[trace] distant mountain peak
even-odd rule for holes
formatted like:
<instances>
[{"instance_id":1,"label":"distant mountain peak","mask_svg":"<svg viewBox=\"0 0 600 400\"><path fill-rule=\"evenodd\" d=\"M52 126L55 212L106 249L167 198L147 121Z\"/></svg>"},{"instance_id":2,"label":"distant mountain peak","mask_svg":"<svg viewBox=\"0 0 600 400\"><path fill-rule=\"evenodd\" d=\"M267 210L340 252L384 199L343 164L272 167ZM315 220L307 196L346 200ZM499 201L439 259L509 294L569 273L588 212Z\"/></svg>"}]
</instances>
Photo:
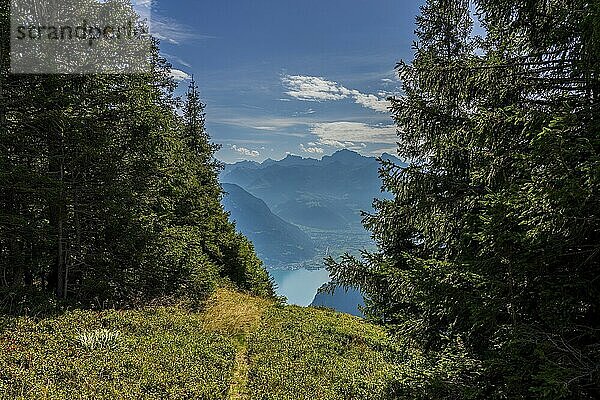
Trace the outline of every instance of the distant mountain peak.
<instances>
[{"instance_id":1,"label":"distant mountain peak","mask_svg":"<svg viewBox=\"0 0 600 400\"><path fill-rule=\"evenodd\" d=\"M300 166L315 165L320 161L315 159L309 158L304 158L298 155L288 154L285 158L279 161L275 161L269 163L265 161L262 165L264 167L275 164L285 166Z\"/></svg>"},{"instance_id":2,"label":"distant mountain peak","mask_svg":"<svg viewBox=\"0 0 600 400\"><path fill-rule=\"evenodd\" d=\"M322 160L324 163L333 162L349 163L351 164L368 160L368 157L363 156L360 154L351 150L345 149L337 151L330 156L324 156Z\"/></svg>"},{"instance_id":3,"label":"distant mountain peak","mask_svg":"<svg viewBox=\"0 0 600 400\"><path fill-rule=\"evenodd\" d=\"M306 159L298 155L291 154L287 154L285 158L279 162L287 163L294 162L301 162Z\"/></svg>"},{"instance_id":4,"label":"distant mountain peak","mask_svg":"<svg viewBox=\"0 0 600 400\"><path fill-rule=\"evenodd\" d=\"M332 156L332 157L336 158L345 157L343 158L350 157L355 159L359 159L366 158L357 152L347 149L343 149L335 152Z\"/></svg>"},{"instance_id":5,"label":"distant mountain peak","mask_svg":"<svg viewBox=\"0 0 600 400\"><path fill-rule=\"evenodd\" d=\"M333 156L338 155L351 154L363 157L360 154L354 151L347 149L344 148L344 149L339 150L334 153Z\"/></svg>"},{"instance_id":6,"label":"distant mountain peak","mask_svg":"<svg viewBox=\"0 0 600 400\"><path fill-rule=\"evenodd\" d=\"M259 163L255 161L249 160L244 160L240 162L239 161L238 165L247 166L255 166L259 165Z\"/></svg>"}]
</instances>

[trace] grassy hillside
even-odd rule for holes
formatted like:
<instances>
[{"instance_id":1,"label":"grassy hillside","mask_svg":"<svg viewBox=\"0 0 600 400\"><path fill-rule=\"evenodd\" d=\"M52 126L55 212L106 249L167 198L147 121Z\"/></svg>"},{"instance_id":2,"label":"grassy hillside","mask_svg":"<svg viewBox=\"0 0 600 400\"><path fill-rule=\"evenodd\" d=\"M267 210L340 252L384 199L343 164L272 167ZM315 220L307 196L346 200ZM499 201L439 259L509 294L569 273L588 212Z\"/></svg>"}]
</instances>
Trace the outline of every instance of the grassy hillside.
<instances>
[{"instance_id":1,"label":"grassy hillside","mask_svg":"<svg viewBox=\"0 0 600 400\"><path fill-rule=\"evenodd\" d=\"M391 383L395 375L399 372L397 367L391 363L395 354L389 346L387 337L380 329L361 322L353 316L327 311L295 307L268 308L261 329L251 335L249 342L250 378L248 387L251 399L301 399L305 400L320 399L371 399L375 400L384 399L392 392Z\"/></svg>"},{"instance_id":2,"label":"grassy hillside","mask_svg":"<svg viewBox=\"0 0 600 400\"><path fill-rule=\"evenodd\" d=\"M315 256L315 245L309 236L294 225L287 222L278 216L272 213L264 201L252 195L237 185L231 184L222 184L226 194L222 201L225 210L231 213L231 219L235 221L237 229L251 240L259 257L268 265L286 264L303 261Z\"/></svg>"},{"instance_id":3,"label":"grassy hillside","mask_svg":"<svg viewBox=\"0 0 600 400\"><path fill-rule=\"evenodd\" d=\"M383 399L390 392L391 382L399 371L393 362L395 354L382 330L353 317L329 311L279 305L271 301L221 289L211 298L201 312L190 312L180 308L154 308L138 311L70 311L57 316L42 318L18 317L0 317L0 399L321 399Z\"/></svg>"}]
</instances>

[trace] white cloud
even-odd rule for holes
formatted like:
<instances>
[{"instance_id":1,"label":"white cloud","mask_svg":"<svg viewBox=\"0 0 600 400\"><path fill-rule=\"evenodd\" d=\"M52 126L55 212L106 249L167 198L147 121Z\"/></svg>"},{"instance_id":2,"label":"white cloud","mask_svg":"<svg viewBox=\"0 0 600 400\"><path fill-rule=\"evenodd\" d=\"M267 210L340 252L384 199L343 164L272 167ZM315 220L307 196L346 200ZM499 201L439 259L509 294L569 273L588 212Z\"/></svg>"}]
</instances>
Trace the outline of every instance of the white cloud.
<instances>
[{"instance_id":1,"label":"white cloud","mask_svg":"<svg viewBox=\"0 0 600 400\"><path fill-rule=\"evenodd\" d=\"M336 82L327 80L321 77L294 75L296 76L287 75L282 78L282 82L288 90L286 94L298 100L318 102L327 101L335 101L347 99L353 99L355 103L367 108L384 113L388 112L389 103L384 99L382 99L373 94L364 94L357 90L352 90L345 87Z\"/></svg>"},{"instance_id":2,"label":"white cloud","mask_svg":"<svg viewBox=\"0 0 600 400\"><path fill-rule=\"evenodd\" d=\"M161 52L161 55L171 63L175 62L184 66L188 68L192 68L192 65L188 62L177 56L169 53Z\"/></svg>"},{"instance_id":3,"label":"white cloud","mask_svg":"<svg viewBox=\"0 0 600 400\"><path fill-rule=\"evenodd\" d=\"M347 148L364 148L368 144L395 144L397 141L396 126L392 125L369 125L362 123L341 121L343 122L317 123L312 125L311 132L319 138L317 144L334 147Z\"/></svg>"},{"instance_id":4,"label":"white cloud","mask_svg":"<svg viewBox=\"0 0 600 400\"><path fill-rule=\"evenodd\" d=\"M324 149L319 147L307 147L303 144L300 144L300 147L303 152L313 154L322 154L324 153ZM311 145L309 142L309 146Z\"/></svg>"},{"instance_id":5,"label":"white cloud","mask_svg":"<svg viewBox=\"0 0 600 400\"><path fill-rule=\"evenodd\" d=\"M210 39L214 39L216 37L210 35L200 34L196 29L186 25L184 25L171 18L165 17L153 12L151 17L150 26L150 33L156 38L170 43L175 45L179 45L182 42Z\"/></svg>"},{"instance_id":6,"label":"white cloud","mask_svg":"<svg viewBox=\"0 0 600 400\"><path fill-rule=\"evenodd\" d=\"M363 107L372 109L379 112L385 113L389 111L390 104L387 100L383 100L372 94L363 94L357 91L352 91L355 92L354 97L356 103L362 105Z\"/></svg>"},{"instance_id":7,"label":"white cloud","mask_svg":"<svg viewBox=\"0 0 600 400\"><path fill-rule=\"evenodd\" d=\"M185 72L177 69L171 69L170 74L177 82L179 82L192 79L191 78L191 76Z\"/></svg>"},{"instance_id":8,"label":"white cloud","mask_svg":"<svg viewBox=\"0 0 600 400\"><path fill-rule=\"evenodd\" d=\"M231 149L245 156L254 158L260 156L259 152L255 150L251 150L243 147L238 147L237 145L233 145L232 144Z\"/></svg>"},{"instance_id":9,"label":"white cloud","mask_svg":"<svg viewBox=\"0 0 600 400\"><path fill-rule=\"evenodd\" d=\"M293 76L287 75L282 78L282 82L289 90L286 94L299 100L306 101L342 100L348 97L348 95L338 83L325 80L324 78L307 76Z\"/></svg>"},{"instance_id":10,"label":"white cloud","mask_svg":"<svg viewBox=\"0 0 600 400\"><path fill-rule=\"evenodd\" d=\"M303 116L315 114L317 112L314 109L310 108L308 110L294 113L295 116Z\"/></svg>"}]
</instances>

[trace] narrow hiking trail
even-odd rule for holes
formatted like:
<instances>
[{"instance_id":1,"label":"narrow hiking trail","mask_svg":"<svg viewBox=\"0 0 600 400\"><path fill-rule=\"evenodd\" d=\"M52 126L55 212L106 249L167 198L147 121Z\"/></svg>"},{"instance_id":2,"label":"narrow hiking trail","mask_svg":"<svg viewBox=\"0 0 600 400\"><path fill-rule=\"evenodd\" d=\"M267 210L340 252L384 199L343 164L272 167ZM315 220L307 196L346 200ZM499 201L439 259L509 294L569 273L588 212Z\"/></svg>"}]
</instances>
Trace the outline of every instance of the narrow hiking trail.
<instances>
[{"instance_id":1,"label":"narrow hiking trail","mask_svg":"<svg viewBox=\"0 0 600 400\"><path fill-rule=\"evenodd\" d=\"M248 349L248 336L254 332L260 327L265 311L276 303L270 300L261 299L240 293L223 290L218 290L209 301L204 312L204 325L206 330L226 335L235 338L237 350L229 391L229 399L236 400L245 400L250 398L248 390L248 376L250 367Z\"/></svg>"},{"instance_id":2,"label":"narrow hiking trail","mask_svg":"<svg viewBox=\"0 0 600 400\"><path fill-rule=\"evenodd\" d=\"M220 288L211 298L202 312L204 330L228 337L235 345L235 355L232 360L229 384L224 391L228 400L273 399L287 399L292 398L300 400L335 399L385 399L392 390L390 384L401 371L389 357L393 352L385 332L380 328L367 323L359 318L329 310L281 305L275 302Z\"/></svg>"},{"instance_id":3,"label":"narrow hiking trail","mask_svg":"<svg viewBox=\"0 0 600 400\"><path fill-rule=\"evenodd\" d=\"M351 399L372 400L395 399L396 382L410 375L410 363L397 361L406 359L404 354L398 353L384 330L356 317L329 310L284 305L277 301L254 297L228 289L218 289L200 310L193 311L184 307L156 307L140 310L74 310L38 319L26 317L0 317L0 400L20 398L46 398L53 400L71 398L116 399L171 399L200 398L214 400L240 399L245 400L346 400ZM100 332L119 333L111 344L88 347L80 342L81 334L94 335Z\"/></svg>"},{"instance_id":4,"label":"narrow hiking trail","mask_svg":"<svg viewBox=\"0 0 600 400\"><path fill-rule=\"evenodd\" d=\"M245 343L238 351L236 355L234 370L232 377L232 381L229 390L229 399L234 400L245 400L249 399L248 386L249 363L248 354L248 349Z\"/></svg>"}]
</instances>

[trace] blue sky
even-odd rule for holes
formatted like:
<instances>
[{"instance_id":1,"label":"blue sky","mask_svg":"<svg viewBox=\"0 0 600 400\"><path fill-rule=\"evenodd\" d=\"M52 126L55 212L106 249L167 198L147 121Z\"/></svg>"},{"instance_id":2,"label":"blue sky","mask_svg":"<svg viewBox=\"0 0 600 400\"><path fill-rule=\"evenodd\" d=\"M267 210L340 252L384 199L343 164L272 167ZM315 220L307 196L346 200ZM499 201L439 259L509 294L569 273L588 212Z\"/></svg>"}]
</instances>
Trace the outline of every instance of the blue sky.
<instances>
[{"instance_id":1,"label":"blue sky","mask_svg":"<svg viewBox=\"0 0 600 400\"><path fill-rule=\"evenodd\" d=\"M152 32L161 39L161 52L173 65L182 87L187 84L186 77L193 73L200 87L207 110L208 129L214 141L224 146L217 157L227 162L249 159L261 161L267 158L280 159L288 153L317 158L345 147L368 155L378 155L385 151L392 152L394 147L395 130L386 107L385 97L399 92L400 85L393 68L400 59L410 60L412 56L411 46L414 39L415 19L421 1L379 0L217 0L212 1L154 0Z\"/></svg>"}]
</instances>

